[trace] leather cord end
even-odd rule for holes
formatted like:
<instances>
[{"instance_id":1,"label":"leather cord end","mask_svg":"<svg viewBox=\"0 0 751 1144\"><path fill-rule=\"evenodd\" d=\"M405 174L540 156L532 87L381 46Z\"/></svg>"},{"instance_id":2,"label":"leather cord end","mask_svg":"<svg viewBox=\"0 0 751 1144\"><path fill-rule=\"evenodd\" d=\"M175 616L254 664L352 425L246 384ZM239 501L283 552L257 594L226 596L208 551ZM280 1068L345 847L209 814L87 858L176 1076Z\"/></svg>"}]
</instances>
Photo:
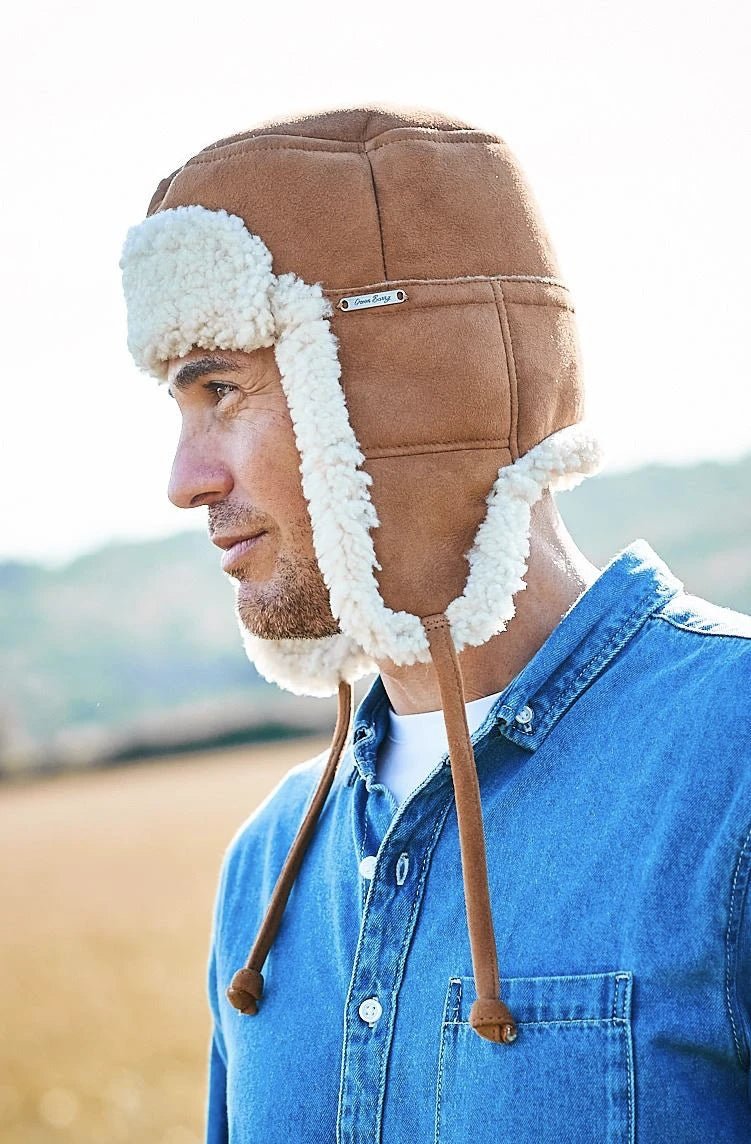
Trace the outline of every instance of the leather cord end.
<instances>
[{"instance_id":1,"label":"leather cord end","mask_svg":"<svg viewBox=\"0 0 751 1144\"><path fill-rule=\"evenodd\" d=\"M469 1014L469 1023L476 1033L486 1039L498 1043L511 1043L516 1040L518 1033L517 1025L509 1009L501 999L491 998L479 998L474 1001Z\"/></svg>"},{"instance_id":2,"label":"leather cord end","mask_svg":"<svg viewBox=\"0 0 751 1144\"><path fill-rule=\"evenodd\" d=\"M226 990L226 996L233 1006L242 1013L249 1015L256 1015L258 1008L257 1003L263 993L263 977L260 972L247 966L236 971L229 986Z\"/></svg>"},{"instance_id":3,"label":"leather cord end","mask_svg":"<svg viewBox=\"0 0 751 1144\"><path fill-rule=\"evenodd\" d=\"M298 830L278 878L258 934L244 966L237 970L225 993L229 1002L244 1015L257 1015L259 1002L263 992L264 980L260 970L277 933L287 901L322 808L331 787L336 769L350 733L353 711L353 689L351 684L343 680L339 682L337 721L328 760L322 772L303 820Z\"/></svg>"}]
</instances>

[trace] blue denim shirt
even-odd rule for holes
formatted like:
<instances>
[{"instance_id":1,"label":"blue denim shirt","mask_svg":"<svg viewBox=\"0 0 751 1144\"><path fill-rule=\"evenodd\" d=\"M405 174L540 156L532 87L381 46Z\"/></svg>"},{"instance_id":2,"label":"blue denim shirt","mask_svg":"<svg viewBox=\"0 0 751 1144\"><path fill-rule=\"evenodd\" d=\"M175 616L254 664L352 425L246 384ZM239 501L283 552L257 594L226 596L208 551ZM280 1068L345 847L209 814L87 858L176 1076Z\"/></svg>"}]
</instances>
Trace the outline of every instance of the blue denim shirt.
<instances>
[{"instance_id":1,"label":"blue denim shirt","mask_svg":"<svg viewBox=\"0 0 751 1144\"><path fill-rule=\"evenodd\" d=\"M751 618L693 597L644 540L638 539L613 558L501 695L472 737L483 804L490 890L503 996L519 1024L518 1038L508 1046L481 1039L467 1022L475 998L451 774L445 755L401 807L375 778L376 753L387 724L387 695L378 676L355 714L353 743L343 757L264 968L265 987L257 1016L242 1015L223 992L247 956L282 865L322 770L327 752L292 769L265 801L240 825L224 853L214 911L207 988L213 1019L208 1078L206 1140L212 1144L288 1144L293 1141L345 1144L525 1141L588 1144L751 1141L751 901ZM372 878L362 876L358 863L368 854L377 857ZM528 705L532 721L515 719Z\"/></svg>"}]
</instances>

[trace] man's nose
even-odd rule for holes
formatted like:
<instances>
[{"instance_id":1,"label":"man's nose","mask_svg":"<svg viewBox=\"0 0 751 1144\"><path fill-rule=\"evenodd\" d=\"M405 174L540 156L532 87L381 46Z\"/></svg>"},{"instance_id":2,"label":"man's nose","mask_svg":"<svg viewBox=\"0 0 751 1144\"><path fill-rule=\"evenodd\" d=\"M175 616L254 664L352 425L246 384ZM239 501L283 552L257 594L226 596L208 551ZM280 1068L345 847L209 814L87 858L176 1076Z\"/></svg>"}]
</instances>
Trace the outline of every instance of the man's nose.
<instances>
[{"instance_id":1,"label":"man's nose","mask_svg":"<svg viewBox=\"0 0 751 1144\"><path fill-rule=\"evenodd\" d=\"M189 508L213 504L227 497L233 488L233 481L229 468L222 460L195 439L181 438L173 462L168 488L168 499L179 508Z\"/></svg>"}]
</instances>

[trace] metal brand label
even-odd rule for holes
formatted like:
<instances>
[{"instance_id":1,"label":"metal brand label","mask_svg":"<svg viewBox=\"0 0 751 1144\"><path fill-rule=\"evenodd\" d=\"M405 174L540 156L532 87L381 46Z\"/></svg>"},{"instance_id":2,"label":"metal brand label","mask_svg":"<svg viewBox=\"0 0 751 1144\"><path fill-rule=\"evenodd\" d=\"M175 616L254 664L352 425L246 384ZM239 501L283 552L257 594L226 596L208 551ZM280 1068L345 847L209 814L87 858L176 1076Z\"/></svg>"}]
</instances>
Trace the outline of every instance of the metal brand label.
<instances>
[{"instance_id":1,"label":"metal brand label","mask_svg":"<svg viewBox=\"0 0 751 1144\"><path fill-rule=\"evenodd\" d=\"M408 297L402 288L392 290L352 296L341 298L337 305L340 310L348 311L394 304L402 302Z\"/></svg>"}]
</instances>

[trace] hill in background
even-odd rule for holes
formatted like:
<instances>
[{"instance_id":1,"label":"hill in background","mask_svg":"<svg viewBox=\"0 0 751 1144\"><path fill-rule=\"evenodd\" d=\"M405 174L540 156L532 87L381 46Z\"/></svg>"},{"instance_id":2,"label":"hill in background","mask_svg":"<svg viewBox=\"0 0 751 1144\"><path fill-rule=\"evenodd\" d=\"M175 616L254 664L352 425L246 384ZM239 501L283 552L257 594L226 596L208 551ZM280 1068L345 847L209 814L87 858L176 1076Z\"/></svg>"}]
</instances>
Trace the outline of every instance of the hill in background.
<instances>
[{"instance_id":1,"label":"hill in background","mask_svg":"<svg viewBox=\"0 0 751 1144\"><path fill-rule=\"evenodd\" d=\"M255 724L273 733L296 723L311 732L329 726L333 706L326 701L294 697L266 683L247 661L234 617L232 587L220 570L217 553L203 533L191 531L158 541L111 545L55 570L17 562L0 563L0 765L18 767L65 755L83 765L99 757L155 750L192 739L211 743ZM707 462L687 467L652 465L625 474L599 475L556 497L563 517L581 550L600 568L633 539L644 537L691 592L740 611L751 611L751 455L732 463Z\"/></svg>"}]
</instances>

